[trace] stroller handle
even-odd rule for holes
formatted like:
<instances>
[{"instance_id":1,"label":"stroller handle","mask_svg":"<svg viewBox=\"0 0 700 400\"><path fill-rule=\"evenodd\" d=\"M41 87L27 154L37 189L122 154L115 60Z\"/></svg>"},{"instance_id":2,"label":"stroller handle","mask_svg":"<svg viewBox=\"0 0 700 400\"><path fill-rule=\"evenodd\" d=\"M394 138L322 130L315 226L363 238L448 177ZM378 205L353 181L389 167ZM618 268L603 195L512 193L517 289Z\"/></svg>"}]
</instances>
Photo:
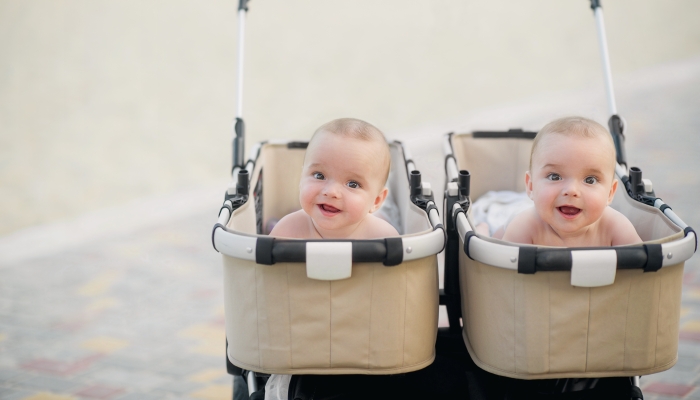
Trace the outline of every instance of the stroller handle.
<instances>
[{"instance_id":1,"label":"stroller handle","mask_svg":"<svg viewBox=\"0 0 700 400\"><path fill-rule=\"evenodd\" d=\"M660 244L646 244L605 248L596 247L588 248L557 248L526 245L518 246L504 244L482 239L475 234L461 206L455 203L453 214L454 222L463 241L465 254L473 260L497 267L517 271L524 274L533 274L540 271L572 271L572 286L593 287L613 284L616 269L642 269L646 272L654 272L664 267L681 263L689 259L695 253L697 240L695 232L689 228L684 229L685 237L676 241Z\"/></svg>"}]
</instances>

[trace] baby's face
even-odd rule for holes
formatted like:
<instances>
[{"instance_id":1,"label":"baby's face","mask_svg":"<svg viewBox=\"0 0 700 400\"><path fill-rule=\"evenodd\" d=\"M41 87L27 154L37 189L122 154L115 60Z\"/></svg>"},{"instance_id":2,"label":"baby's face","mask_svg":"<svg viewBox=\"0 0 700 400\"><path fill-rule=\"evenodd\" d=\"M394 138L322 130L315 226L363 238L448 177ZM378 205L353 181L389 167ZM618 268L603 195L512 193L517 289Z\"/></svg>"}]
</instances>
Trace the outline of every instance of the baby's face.
<instances>
[{"instance_id":1,"label":"baby's face","mask_svg":"<svg viewBox=\"0 0 700 400\"><path fill-rule=\"evenodd\" d=\"M599 137L588 138L555 134L551 134L541 139L532 158L532 169L526 175L526 185L528 194L534 202L537 213L560 237L573 236L584 233L589 226L600 219L607 205L612 201L617 185L614 175L615 159L610 143Z\"/></svg>"},{"instance_id":2,"label":"baby's face","mask_svg":"<svg viewBox=\"0 0 700 400\"><path fill-rule=\"evenodd\" d=\"M382 161L384 156L378 143L361 140L328 133L319 133L314 139L307 150L300 185L300 202L303 209L312 219L317 230L325 237L324 233L332 232L335 237L348 236L370 212L374 211L381 205L386 193L383 180L384 174Z\"/></svg>"}]
</instances>

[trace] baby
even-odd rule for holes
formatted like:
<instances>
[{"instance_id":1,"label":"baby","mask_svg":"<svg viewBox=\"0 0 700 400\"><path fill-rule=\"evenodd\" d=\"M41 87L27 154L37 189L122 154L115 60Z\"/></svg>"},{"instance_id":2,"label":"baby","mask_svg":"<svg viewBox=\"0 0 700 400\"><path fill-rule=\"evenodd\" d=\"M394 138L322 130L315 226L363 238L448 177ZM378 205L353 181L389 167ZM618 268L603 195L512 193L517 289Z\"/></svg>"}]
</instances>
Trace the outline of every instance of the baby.
<instances>
[{"instance_id":1,"label":"baby","mask_svg":"<svg viewBox=\"0 0 700 400\"><path fill-rule=\"evenodd\" d=\"M612 201L619 183L614 177L616 161L614 144L611 136L603 126L589 119L578 117L569 117L556 120L548 124L537 134L532 146L529 170L525 174L526 193L533 200L534 206L516 215L507 226L502 239L511 242L551 246L574 247L594 247L613 246L640 243L641 239L632 224L624 215L608 206Z\"/></svg>"},{"instance_id":2,"label":"baby","mask_svg":"<svg viewBox=\"0 0 700 400\"><path fill-rule=\"evenodd\" d=\"M318 128L312 137L306 151L300 184L300 202L302 209L285 216L272 229L269 236L304 239L368 239L398 236L397 230L384 220L371 214L382 205L389 191L385 186L390 168L391 157L385 137L375 126L357 119L344 118L331 121ZM265 389L265 400L287 399L291 375L273 375L268 379Z\"/></svg>"},{"instance_id":3,"label":"baby","mask_svg":"<svg viewBox=\"0 0 700 400\"><path fill-rule=\"evenodd\" d=\"M384 220L371 214L383 204L389 190L385 187L389 172L391 159L388 146L383 134L377 128L366 122L356 119L344 118L331 121L318 128L312 137L306 151L300 184L300 202L302 209L287 215L280 220L270 232L270 236L305 239L368 239L398 236L396 229Z\"/></svg>"}]
</instances>

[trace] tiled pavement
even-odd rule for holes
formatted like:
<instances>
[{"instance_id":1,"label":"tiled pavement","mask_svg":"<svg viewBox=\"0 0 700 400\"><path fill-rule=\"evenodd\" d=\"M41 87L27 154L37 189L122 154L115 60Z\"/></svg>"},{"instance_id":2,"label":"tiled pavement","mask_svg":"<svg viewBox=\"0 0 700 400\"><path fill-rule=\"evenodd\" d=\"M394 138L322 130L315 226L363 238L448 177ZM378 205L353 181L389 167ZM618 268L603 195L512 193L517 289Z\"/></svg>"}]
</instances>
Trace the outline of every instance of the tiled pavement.
<instances>
[{"instance_id":1,"label":"tiled pavement","mask_svg":"<svg viewBox=\"0 0 700 400\"><path fill-rule=\"evenodd\" d=\"M15 257L0 263L0 399L225 399L231 396L232 384L224 365L223 301L219 255L211 249L210 233L218 208L218 199L211 199L211 205L182 213L174 212L171 218L149 223L137 229L116 231L113 235L86 235L81 224L66 224L55 235L81 235L81 241L32 256ZM666 82L662 87L629 83L620 85L619 104L629 122L628 153L633 164L639 165L655 183L657 191L691 226L700 227L700 215L694 206L700 194L700 112L700 59L690 62L690 75ZM686 264L678 364L669 371L642 378L646 399L700 399L700 264L697 255ZM435 187L442 167L439 143L423 146L420 140L407 138L408 146L412 144L418 165L425 171L431 165L439 165L432 173ZM15 237L0 238L0 248L19 242ZM36 247L46 238L36 232ZM146 213L145 209L136 207L127 211Z\"/></svg>"}]
</instances>

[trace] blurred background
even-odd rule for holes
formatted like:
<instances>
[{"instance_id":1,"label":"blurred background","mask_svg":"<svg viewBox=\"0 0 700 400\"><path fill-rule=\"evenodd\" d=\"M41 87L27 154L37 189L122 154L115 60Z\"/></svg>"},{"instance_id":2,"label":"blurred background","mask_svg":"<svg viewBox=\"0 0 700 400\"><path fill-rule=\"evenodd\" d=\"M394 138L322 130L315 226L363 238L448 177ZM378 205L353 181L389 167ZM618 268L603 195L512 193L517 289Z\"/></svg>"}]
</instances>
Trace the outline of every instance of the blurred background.
<instances>
[{"instance_id":1,"label":"blurred background","mask_svg":"<svg viewBox=\"0 0 700 400\"><path fill-rule=\"evenodd\" d=\"M65 0L35 1L1 0L0 5L0 235L48 222L69 220L83 214L167 194L203 192L217 187L217 203L230 171L232 124L235 115L237 19L237 1L139 1ZM591 101L603 110L594 117L605 123L606 109L594 22L588 1L543 0L534 2L495 0L484 1L310 0L301 2L252 0L247 21L243 112L247 127L247 145L268 138L307 139L316 127L331 119L347 115L371 121L393 138L408 132L427 132L422 127L446 125L481 110L512 103L525 104L566 92L593 88ZM693 0L618 0L604 2L613 76L621 77L658 65L700 56L700 2ZM496 117L494 127L505 128Z\"/></svg>"},{"instance_id":2,"label":"blurred background","mask_svg":"<svg viewBox=\"0 0 700 400\"><path fill-rule=\"evenodd\" d=\"M137 400L176 399L231 399L232 384L224 366L224 319L221 260L211 246L211 233L229 178L237 83L237 0L195 2L180 0L0 0L0 399L72 399ZM588 0L449 0L414 1L410 0L252 0L247 18L243 115L247 126L247 146L264 139L307 139L318 126L334 118L349 116L368 120L412 150L416 164L439 198L444 179L441 143L445 132L520 127L534 131L556 117L579 114L606 124L609 117L593 16ZM641 167L656 191L691 226L700 226L697 200L700 196L700 0L603 0L618 112L627 119L626 143L629 165ZM669 371L643 378L646 399L700 399L700 261L695 256L685 266L678 363Z\"/></svg>"}]
</instances>

